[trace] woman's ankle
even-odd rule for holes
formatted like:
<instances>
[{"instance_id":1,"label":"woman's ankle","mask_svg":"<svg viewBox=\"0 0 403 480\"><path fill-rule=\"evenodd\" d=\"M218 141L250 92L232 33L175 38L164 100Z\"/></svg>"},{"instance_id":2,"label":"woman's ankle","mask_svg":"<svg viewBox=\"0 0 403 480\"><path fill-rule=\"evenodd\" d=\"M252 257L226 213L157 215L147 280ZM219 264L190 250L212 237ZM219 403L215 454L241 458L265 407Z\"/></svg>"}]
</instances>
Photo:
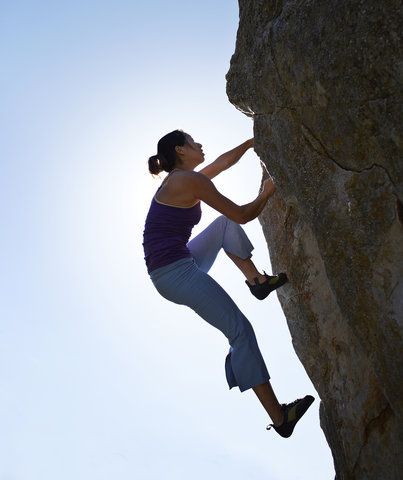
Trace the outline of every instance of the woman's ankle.
<instances>
[{"instance_id":1,"label":"woman's ankle","mask_svg":"<svg viewBox=\"0 0 403 480\"><path fill-rule=\"evenodd\" d=\"M271 420L272 418L273 423L276 427L281 426L284 421L284 413L282 409L280 407L280 411L275 414L275 416L273 413L273 418L270 414Z\"/></svg>"},{"instance_id":2,"label":"woman's ankle","mask_svg":"<svg viewBox=\"0 0 403 480\"><path fill-rule=\"evenodd\" d=\"M258 272L254 272L253 274L246 276L247 280L251 285L255 285L255 281L257 280L258 284L260 284L264 283L267 279L265 275Z\"/></svg>"}]
</instances>

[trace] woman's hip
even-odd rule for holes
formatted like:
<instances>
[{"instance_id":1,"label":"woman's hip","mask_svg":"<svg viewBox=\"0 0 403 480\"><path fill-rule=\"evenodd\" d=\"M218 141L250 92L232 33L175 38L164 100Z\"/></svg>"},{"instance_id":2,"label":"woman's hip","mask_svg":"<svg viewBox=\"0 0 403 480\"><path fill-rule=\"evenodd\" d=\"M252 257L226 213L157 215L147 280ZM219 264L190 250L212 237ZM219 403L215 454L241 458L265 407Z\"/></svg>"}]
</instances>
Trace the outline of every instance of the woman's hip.
<instances>
[{"instance_id":1,"label":"woman's hip","mask_svg":"<svg viewBox=\"0 0 403 480\"><path fill-rule=\"evenodd\" d=\"M165 298L176 303L182 304L185 299L190 296L191 292L190 284L194 284L198 273L198 268L193 258L184 258L162 267L155 270L150 273L150 278L158 292Z\"/></svg>"}]
</instances>

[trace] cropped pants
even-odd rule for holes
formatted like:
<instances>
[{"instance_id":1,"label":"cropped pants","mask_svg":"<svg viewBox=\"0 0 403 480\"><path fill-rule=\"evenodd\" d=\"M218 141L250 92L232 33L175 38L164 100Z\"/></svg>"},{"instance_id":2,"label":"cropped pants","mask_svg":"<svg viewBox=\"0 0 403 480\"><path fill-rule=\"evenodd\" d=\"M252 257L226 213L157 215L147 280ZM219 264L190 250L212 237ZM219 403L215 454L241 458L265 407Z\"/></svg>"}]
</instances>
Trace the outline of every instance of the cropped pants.
<instances>
[{"instance_id":1,"label":"cropped pants","mask_svg":"<svg viewBox=\"0 0 403 480\"><path fill-rule=\"evenodd\" d=\"M172 302L190 307L201 317L210 324L218 329L227 337L230 347L225 360L225 373L229 388L238 386L241 392L260 384L268 382L270 377L258 345L252 325L239 309L235 303L219 284L207 273L213 264L221 247L226 252L231 253L243 259L250 258L253 247L242 227L224 216L220 216L203 231L187 244L193 258L185 258L155 270L150 273L151 280L158 291L163 297Z\"/></svg>"}]
</instances>

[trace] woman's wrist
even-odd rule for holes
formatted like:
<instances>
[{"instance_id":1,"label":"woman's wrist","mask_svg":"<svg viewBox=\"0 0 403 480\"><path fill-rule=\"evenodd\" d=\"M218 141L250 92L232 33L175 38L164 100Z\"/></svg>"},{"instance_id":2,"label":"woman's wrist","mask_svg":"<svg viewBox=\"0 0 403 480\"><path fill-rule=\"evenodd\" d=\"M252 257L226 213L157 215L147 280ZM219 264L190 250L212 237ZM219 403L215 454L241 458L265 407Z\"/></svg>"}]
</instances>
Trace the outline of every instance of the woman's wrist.
<instances>
[{"instance_id":1,"label":"woman's wrist","mask_svg":"<svg viewBox=\"0 0 403 480\"><path fill-rule=\"evenodd\" d=\"M267 191L268 190L263 190L260 195L261 195L262 200L266 202L268 201L268 200L272 195L273 194Z\"/></svg>"},{"instance_id":2,"label":"woman's wrist","mask_svg":"<svg viewBox=\"0 0 403 480\"><path fill-rule=\"evenodd\" d=\"M246 144L247 148L253 148L254 146L254 138L250 138L252 139L248 139L245 143Z\"/></svg>"}]
</instances>

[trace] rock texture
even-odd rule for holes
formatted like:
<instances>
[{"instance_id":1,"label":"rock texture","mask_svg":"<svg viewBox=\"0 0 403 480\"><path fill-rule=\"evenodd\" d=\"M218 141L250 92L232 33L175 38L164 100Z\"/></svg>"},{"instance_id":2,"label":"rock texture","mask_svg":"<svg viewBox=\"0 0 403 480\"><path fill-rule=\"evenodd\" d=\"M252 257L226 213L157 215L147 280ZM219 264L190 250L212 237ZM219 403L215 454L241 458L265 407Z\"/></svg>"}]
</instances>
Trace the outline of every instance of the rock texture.
<instances>
[{"instance_id":1,"label":"rock texture","mask_svg":"<svg viewBox=\"0 0 403 480\"><path fill-rule=\"evenodd\" d=\"M403 479L403 122L402 104L403 48L401 37L403 26L401 1L369 0L239 0L240 18L236 47L227 76L227 92L231 102L254 120L255 150L276 182L277 191L260 218L268 244L274 271L287 271L291 282L278 294L292 335L294 348L321 397L321 424L333 454L337 478L341 480L360 479Z\"/></svg>"}]
</instances>

